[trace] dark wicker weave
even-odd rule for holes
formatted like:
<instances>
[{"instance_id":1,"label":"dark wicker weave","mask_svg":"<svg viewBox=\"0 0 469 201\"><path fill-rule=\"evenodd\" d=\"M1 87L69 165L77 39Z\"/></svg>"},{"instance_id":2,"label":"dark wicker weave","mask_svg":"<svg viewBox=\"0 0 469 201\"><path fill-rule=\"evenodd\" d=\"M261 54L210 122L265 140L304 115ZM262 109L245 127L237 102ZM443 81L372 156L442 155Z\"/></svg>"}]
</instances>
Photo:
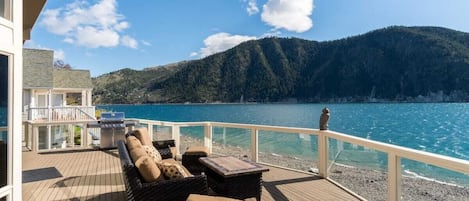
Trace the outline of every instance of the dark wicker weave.
<instances>
[{"instance_id":1,"label":"dark wicker weave","mask_svg":"<svg viewBox=\"0 0 469 201\"><path fill-rule=\"evenodd\" d=\"M207 179L205 175L199 175L182 179L165 180L149 183L144 183L138 170L134 165L130 157L126 146L123 141L119 141L118 144L119 155L122 167L124 181L128 200L131 201L147 200L160 201L185 201L191 193L207 195L208 191Z\"/></svg>"},{"instance_id":2,"label":"dark wicker weave","mask_svg":"<svg viewBox=\"0 0 469 201\"><path fill-rule=\"evenodd\" d=\"M188 154L184 153L182 157L182 165L188 169L191 173L195 175L199 175L203 172L205 171L205 166L204 166L199 162L199 158L203 157L207 157L207 154L201 154L203 153L197 154Z\"/></svg>"},{"instance_id":3,"label":"dark wicker weave","mask_svg":"<svg viewBox=\"0 0 469 201\"><path fill-rule=\"evenodd\" d=\"M257 201L260 201L262 189L261 190L262 182L262 173L251 174L233 177L225 178L215 172L209 168L206 168L206 174L208 178L208 183L211 189L213 189L218 194L232 198L240 199L244 199L248 198L255 197Z\"/></svg>"},{"instance_id":4,"label":"dark wicker weave","mask_svg":"<svg viewBox=\"0 0 469 201\"><path fill-rule=\"evenodd\" d=\"M160 140L156 141L153 141L152 143L154 147L158 150L163 159L165 159L173 157L173 153L171 152L170 147L175 147L175 141L173 140Z\"/></svg>"}]
</instances>

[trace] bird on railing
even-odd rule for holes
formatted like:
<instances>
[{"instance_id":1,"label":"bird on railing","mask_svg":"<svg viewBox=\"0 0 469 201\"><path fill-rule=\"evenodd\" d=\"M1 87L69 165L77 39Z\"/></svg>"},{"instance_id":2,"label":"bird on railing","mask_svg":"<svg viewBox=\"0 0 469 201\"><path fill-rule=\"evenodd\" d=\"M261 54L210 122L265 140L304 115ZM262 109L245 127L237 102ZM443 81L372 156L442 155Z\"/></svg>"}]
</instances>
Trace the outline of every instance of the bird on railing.
<instances>
[{"instance_id":1,"label":"bird on railing","mask_svg":"<svg viewBox=\"0 0 469 201\"><path fill-rule=\"evenodd\" d=\"M320 121L319 126L320 126L320 130L328 130L328 121L330 117L330 113L328 108L326 106L322 111L322 113L320 117Z\"/></svg>"}]
</instances>

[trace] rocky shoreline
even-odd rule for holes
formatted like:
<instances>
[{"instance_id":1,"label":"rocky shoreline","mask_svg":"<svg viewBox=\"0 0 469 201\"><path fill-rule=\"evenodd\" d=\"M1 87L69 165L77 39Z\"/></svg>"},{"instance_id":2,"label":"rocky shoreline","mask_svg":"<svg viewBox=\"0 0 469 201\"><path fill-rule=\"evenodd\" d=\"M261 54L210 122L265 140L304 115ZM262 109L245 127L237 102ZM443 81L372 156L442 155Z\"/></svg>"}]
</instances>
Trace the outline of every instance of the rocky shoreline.
<instances>
[{"instance_id":1,"label":"rocky shoreline","mask_svg":"<svg viewBox=\"0 0 469 201\"><path fill-rule=\"evenodd\" d=\"M368 200L379 201L387 201L387 173L371 169L347 166L339 165L334 164L330 169L329 177L333 180ZM406 176L401 177L401 192L402 200L423 201L458 201L469 200L469 187L464 187L446 184L440 182L427 180L421 178ZM272 153L259 153L259 157L262 162L304 171L316 171L317 165L317 161L301 159L293 157L280 155ZM245 148L214 143L212 147L214 153L225 155L229 155L241 158L250 158L250 152ZM200 140L186 136L181 136L181 152L190 145L200 146L204 143Z\"/></svg>"}]
</instances>

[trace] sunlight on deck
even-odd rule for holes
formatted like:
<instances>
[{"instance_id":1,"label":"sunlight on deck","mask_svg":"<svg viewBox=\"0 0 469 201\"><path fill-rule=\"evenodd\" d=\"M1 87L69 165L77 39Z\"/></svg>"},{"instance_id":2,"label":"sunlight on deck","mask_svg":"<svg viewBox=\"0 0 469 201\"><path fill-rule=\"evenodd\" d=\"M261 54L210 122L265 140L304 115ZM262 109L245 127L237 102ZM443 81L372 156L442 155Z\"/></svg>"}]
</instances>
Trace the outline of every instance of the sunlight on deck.
<instances>
[{"instance_id":1,"label":"sunlight on deck","mask_svg":"<svg viewBox=\"0 0 469 201\"><path fill-rule=\"evenodd\" d=\"M122 200L126 200L125 189L122 178L120 163L118 156L117 150L79 150L74 151L43 153L23 152L23 200L102 200L107 201ZM262 195L262 200L266 201L283 200L359 200L326 180L312 175L270 167L270 171L263 174L264 184Z\"/></svg>"}]
</instances>

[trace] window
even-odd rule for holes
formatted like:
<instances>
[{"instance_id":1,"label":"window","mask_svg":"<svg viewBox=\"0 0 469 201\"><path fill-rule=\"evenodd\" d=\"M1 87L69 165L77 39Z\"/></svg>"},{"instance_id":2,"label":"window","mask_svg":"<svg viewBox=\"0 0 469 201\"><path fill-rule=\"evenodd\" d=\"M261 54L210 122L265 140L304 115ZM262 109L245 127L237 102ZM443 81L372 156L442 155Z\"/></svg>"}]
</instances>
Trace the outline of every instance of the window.
<instances>
[{"instance_id":1,"label":"window","mask_svg":"<svg viewBox=\"0 0 469 201\"><path fill-rule=\"evenodd\" d=\"M82 105L82 93L67 93L66 96L67 105L72 105L77 106Z\"/></svg>"},{"instance_id":2,"label":"window","mask_svg":"<svg viewBox=\"0 0 469 201\"><path fill-rule=\"evenodd\" d=\"M5 16L5 0L0 0L0 17L4 17L5 18L4 14Z\"/></svg>"},{"instance_id":3,"label":"window","mask_svg":"<svg viewBox=\"0 0 469 201\"><path fill-rule=\"evenodd\" d=\"M10 20L10 1L12 0L0 0L0 17Z\"/></svg>"},{"instance_id":4,"label":"window","mask_svg":"<svg viewBox=\"0 0 469 201\"><path fill-rule=\"evenodd\" d=\"M2 55L0 53L0 188L6 186L8 183L8 159L9 151L7 147L9 142L8 127L8 90L9 86L8 77L8 56Z\"/></svg>"},{"instance_id":5,"label":"window","mask_svg":"<svg viewBox=\"0 0 469 201\"><path fill-rule=\"evenodd\" d=\"M52 106L55 107L59 107L63 106L63 94L52 94Z\"/></svg>"}]
</instances>

